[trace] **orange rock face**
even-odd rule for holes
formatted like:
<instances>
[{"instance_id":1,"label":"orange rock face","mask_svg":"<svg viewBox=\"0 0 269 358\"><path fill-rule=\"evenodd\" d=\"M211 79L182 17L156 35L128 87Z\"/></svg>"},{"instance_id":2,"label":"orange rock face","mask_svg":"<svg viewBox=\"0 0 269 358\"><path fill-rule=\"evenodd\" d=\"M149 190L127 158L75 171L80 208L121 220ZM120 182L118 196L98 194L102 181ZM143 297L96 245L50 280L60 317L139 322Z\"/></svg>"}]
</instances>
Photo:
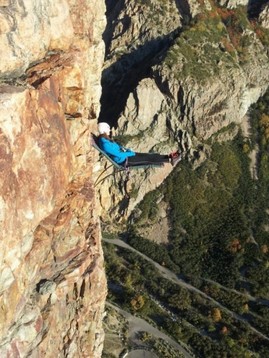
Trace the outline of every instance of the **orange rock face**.
<instances>
[{"instance_id":1,"label":"orange rock face","mask_svg":"<svg viewBox=\"0 0 269 358\"><path fill-rule=\"evenodd\" d=\"M92 171L95 155L89 145L89 134L95 129L101 91L100 81L104 50L102 35L104 28L104 2L72 1L49 1L44 5L42 0L22 1L18 4L2 1L0 48L6 51L0 66L0 172L0 357L21 357L27 356L40 357L101 357L103 337L102 318L106 294L106 284L100 235L98 212L92 180ZM11 9L16 26L11 26ZM41 34L44 29L48 30L41 42ZM13 43L7 40L13 38Z\"/></svg>"}]
</instances>

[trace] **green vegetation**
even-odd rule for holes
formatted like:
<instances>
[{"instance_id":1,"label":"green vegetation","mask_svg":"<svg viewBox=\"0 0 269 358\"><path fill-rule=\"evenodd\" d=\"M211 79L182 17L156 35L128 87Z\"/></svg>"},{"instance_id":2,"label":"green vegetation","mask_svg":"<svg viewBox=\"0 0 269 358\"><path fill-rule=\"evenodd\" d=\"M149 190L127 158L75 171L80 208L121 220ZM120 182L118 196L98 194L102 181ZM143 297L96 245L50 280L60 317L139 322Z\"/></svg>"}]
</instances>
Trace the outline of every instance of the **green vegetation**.
<instances>
[{"instance_id":1,"label":"green vegetation","mask_svg":"<svg viewBox=\"0 0 269 358\"><path fill-rule=\"evenodd\" d=\"M200 82L207 81L216 76L226 67L228 69L251 62L250 48L254 43L254 33L267 48L268 45L269 31L262 28L255 21L249 22L247 15L247 8L243 6L239 6L234 9L223 8L219 6L211 1L212 9L208 10L205 9L192 20L189 25L185 26L173 45L168 51L164 62L173 72L177 78L183 78L190 77Z\"/></svg>"},{"instance_id":2,"label":"green vegetation","mask_svg":"<svg viewBox=\"0 0 269 358\"><path fill-rule=\"evenodd\" d=\"M166 56L165 63L169 68L173 68L176 66L180 66L175 74L179 77L192 77L200 81L204 81L209 77L217 75L220 69L218 65L220 61L225 62L230 65L233 63L233 52L230 53L225 51L223 46L223 48L219 46L223 39L226 39L227 34L222 22L218 17L213 18L209 17L204 19L196 20L193 24L186 28L176 40L173 46L169 50Z\"/></svg>"},{"instance_id":3,"label":"green vegetation","mask_svg":"<svg viewBox=\"0 0 269 358\"><path fill-rule=\"evenodd\" d=\"M170 208L169 214L171 226L170 243L166 250L162 247L150 242L130 232L128 240L135 248L143 249L145 253L159 263L164 262L166 266L177 272L181 272L188 276L205 276L233 287L240 276L239 270L243 263L243 247L249 238L251 229L248 225L248 220L251 216L251 208L247 207L247 203L251 204L254 200L254 186L248 169L249 163L247 156L242 150L243 144L242 139L238 138L234 143L214 144L212 157L198 169L194 172L187 164L177 168L167 180L161 189ZM151 220L156 212L156 206L153 198L159 196L156 192L148 194L140 205L144 220Z\"/></svg>"},{"instance_id":4,"label":"green vegetation","mask_svg":"<svg viewBox=\"0 0 269 358\"><path fill-rule=\"evenodd\" d=\"M157 1L147 0L138 0L136 1L143 9L144 13L147 13L147 18L150 23L152 23L152 28L154 28L154 25L156 30L159 35L163 35L163 31L162 26L158 26L163 22L163 19L168 16L170 11L172 2L169 0L161 0Z\"/></svg>"}]
</instances>

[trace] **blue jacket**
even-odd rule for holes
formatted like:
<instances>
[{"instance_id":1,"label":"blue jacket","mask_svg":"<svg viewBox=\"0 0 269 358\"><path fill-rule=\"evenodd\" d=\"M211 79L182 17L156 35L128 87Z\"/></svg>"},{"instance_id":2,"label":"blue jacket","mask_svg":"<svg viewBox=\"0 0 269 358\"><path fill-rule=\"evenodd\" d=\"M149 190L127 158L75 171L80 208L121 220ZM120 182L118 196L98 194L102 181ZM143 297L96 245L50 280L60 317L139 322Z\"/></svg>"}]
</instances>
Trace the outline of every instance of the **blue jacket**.
<instances>
[{"instance_id":1,"label":"blue jacket","mask_svg":"<svg viewBox=\"0 0 269 358\"><path fill-rule=\"evenodd\" d=\"M103 137L99 137L99 147L115 161L116 163L121 164L125 161L127 157L135 156L135 152L132 151L121 146L115 142L109 140Z\"/></svg>"}]
</instances>

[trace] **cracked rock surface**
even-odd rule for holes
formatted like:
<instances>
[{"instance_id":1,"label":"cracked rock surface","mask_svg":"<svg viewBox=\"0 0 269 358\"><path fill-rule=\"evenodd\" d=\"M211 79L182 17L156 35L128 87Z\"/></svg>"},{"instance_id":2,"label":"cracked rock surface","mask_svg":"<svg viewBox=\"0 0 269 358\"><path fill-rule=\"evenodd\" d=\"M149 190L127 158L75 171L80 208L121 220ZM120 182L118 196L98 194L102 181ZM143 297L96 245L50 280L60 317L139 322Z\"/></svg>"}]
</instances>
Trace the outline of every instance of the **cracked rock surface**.
<instances>
[{"instance_id":1,"label":"cracked rock surface","mask_svg":"<svg viewBox=\"0 0 269 358\"><path fill-rule=\"evenodd\" d=\"M0 357L100 357L104 338L102 323L106 293L106 280L104 272L98 213L98 203L95 197L92 175L96 154L89 145L89 135L95 128L100 109L101 73L104 56L104 47L102 36L105 26L105 5L103 1L43 0L0 0L1 55L0 72L0 229Z\"/></svg>"}]
</instances>

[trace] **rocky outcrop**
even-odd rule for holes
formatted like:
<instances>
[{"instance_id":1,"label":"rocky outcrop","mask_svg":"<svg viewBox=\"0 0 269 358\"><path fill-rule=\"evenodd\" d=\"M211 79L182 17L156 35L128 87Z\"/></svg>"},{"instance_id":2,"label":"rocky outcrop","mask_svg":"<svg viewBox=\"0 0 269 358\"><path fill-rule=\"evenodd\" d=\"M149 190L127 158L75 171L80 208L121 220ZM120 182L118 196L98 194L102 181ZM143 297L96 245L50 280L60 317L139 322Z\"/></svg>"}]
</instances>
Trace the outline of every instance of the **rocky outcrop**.
<instances>
[{"instance_id":1,"label":"rocky outcrop","mask_svg":"<svg viewBox=\"0 0 269 358\"><path fill-rule=\"evenodd\" d=\"M264 7L259 16L259 21L264 28L269 29L269 3L267 3Z\"/></svg>"},{"instance_id":2,"label":"rocky outcrop","mask_svg":"<svg viewBox=\"0 0 269 358\"><path fill-rule=\"evenodd\" d=\"M222 2L222 8L219 1L214 2L189 0L185 2L171 1L164 3L158 0L137 5L122 1L109 12L110 36L107 40L107 54L103 80L104 91L102 97L103 110L100 116L102 120L108 120L116 127L116 134L125 140L125 145L140 151L155 151L165 153L178 147L185 152L189 149L188 160L197 162L205 156L207 151L206 142L210 140L220 131L229 130L231 124L241 124L250 105L255 102L268 86L269 70L266 34L255 23L248 20L247 6L242 7L242 2ZM103 220L126 218L147 192L157 187L172 170L172 166L166 165L165 169L134 172L130 184L130 198L125 198L120 179L114 181L111 177L103 183L99 193L103 209ZM125 17L121 14L136 5L135 15L129 19L119 33L119 27ZM162 21L169 19L165 26L159 26L157 31L152 21L158 22L158 18ZM233 128L227 137L234 136L236 132ZM172 21L170 16L171 10L174 16ZM113 87L117 90L112 93Z\"/></svg>"},{"instance_id":3,"label":"rocky outcrop","mask_svg":"<svg viewBox=\"0 0 269 358\"><path fill-rule=\"evenodd\" d=\"M221 6L224 6L230 8L234 8L241 5L244 6L248 5L249 1L250 0L220 0L218 1Z\"/></svg>"},{"instance_id":4,"label":"rocky outcrop","mask_svg":"<svg viewBox=\"0 0 269 358\"><path fill-rule=\"evenodd\" d=\"M74 31L69 12L69 5L67 1L63 0L56 3L48 2L45 7L41 0L33 2L22 2L9 0L1 4L1 29L2 39L1 43L2 47L2 58L0 70L1 74L6 73L8 77L15 76L19 74L23 74L30 64L45 57L48 51L52 51L59 50L63 51L68 49L72 41L74 35Z\"/></svg>"},{"instance_id":5,"label":"rocky outcrop","mask_svg":"<svg viewBox=\"0 0 269 358\"><path fill-rule=\"evenodd\" d=\"M33 1L11 1L0 1L1 34L0 95L1 116L0 121L0 221L1 225L0 256L0 297L1 307L0 330L0 357L101 357L103 339L102 318L106 293L106 281L104 272L97 203L93 186L93 165L97 154L89 147L89 135L95 128L100 109L99 102L101 91L100 80L104 54L102 35L105 25L105 7L103 1Z\"/></svg>"}]
</instances>

